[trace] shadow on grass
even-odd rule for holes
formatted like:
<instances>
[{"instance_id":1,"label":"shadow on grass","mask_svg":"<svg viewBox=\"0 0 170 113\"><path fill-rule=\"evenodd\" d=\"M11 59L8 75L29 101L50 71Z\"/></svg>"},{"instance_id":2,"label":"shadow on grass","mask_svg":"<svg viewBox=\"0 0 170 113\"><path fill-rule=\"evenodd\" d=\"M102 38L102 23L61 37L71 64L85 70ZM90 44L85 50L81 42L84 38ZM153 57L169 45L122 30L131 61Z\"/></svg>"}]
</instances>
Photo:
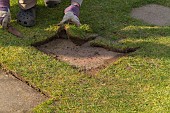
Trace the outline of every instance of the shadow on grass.
<instances>
[{"instance_id":1,"label":"shadow on grass","mask_svg":"<svg viewBox=\"0 0 170 113\"><path fill-rule=\"evenodd\" d=\"M161 37L166 37L170 35L170 31L169 33L170 28L168 27L150 27L149 25L143 26L135 26L138 25L143 25L143 23L140 23L130 18L128 14L131 8L128 7L130 4L123 8L127 9L126 11L122 8L118 10L119 9L110 9L109 12L103 14L99 13L96 13L99 11L94 10L90 12L85 10L88 6L89 7L96 9L101 8L103 8L101 3L99 7L95 7L90 3L85 1L86 5L82 6L82 15L81 19L83 23L88 23L92 28L94 32L96 31L99 33L101 30L101 36L103 33L103 35L107 34L106 37L109 36L111 39L113 35L114 37L114 31L115 31L123 36L127 37L124 42L120 41L119 44L120 47L124 45L128 45L129 47L132 45L140 45L141 48L146 47L146 45L142 43L139 43L138 40L142 39L146 43L148 38L152 37L156 38ZM5 33L1 31L2 35L0 39L1 41L1 46L29 46L37 42L39 42L47 39L55 34L55 25L62 19L63 15L63 11L66 6L68 6L68 2L62 2L58 7L53 9L47 8L41 3L37 6L37 22L36 26L27 28L19 25L14 20L12 24L18 28L25 36L23 39L19 39L15 37L14 37L6 32ZM156 50L154 49L161 48L169 48L168 46L161 44L159 46L159 43L155 44L155 43L150 42L146 44L149 46L151 50L147 50L149 51ZM11 8L13 18L17 18L13 15L17 14L17 13L19 9L17 5L13 5ZM158 53L154 53L152 57L156 56L160 58L164 56L163 55L159 56ZM146 55L151 56L150 52L145 51L147 53L142 53ZM125 41L129 39L130 37L131 42ZM107 18L97 18L99 17L103 17L105 16ZM84 16L89 15L90 18ZM112 20L110 22L110 19L114 19ZM107 8L103 9L106 10ZM119 11L119 13L116 12Z\"/></svg>"},{"instance_id":2,"label":"shadow on grass","mask_svg":"<svg viewBox=\"0 0 170 113\"><path fill-rule=\"evenodd\" d=\"M140 97L141 90L146 89L142 92L149 92L145 83L145 77L135 78L140 80L131 80L136 74L115 66L108 70L103 74L109 73L109 75L115 75L110 78L108 77L104 78L102 75L97 78L91 77L94 79L88 78L85 76L81 76L66 64L54 60L54 59L43 54L31 46L31 44L44 40L52 36L56 32L47 30L50 26L53 26L61 20L63 15L63 10L68 4L64 3L56 9L47 9L41 5L37 7L39 11L38 10L37 24L35 27L27 28L18 25L15 20L12 24L16 26L20 30L24 33L25 37L24 39L19 39L7 33L0 30L1 35L0 38L0 62L7 66L7 69L15 71L22 74L28 81L30 81L43 90L49 92L54 97L61 97L61 104L58 104L59 108L70 110L70 106L74 106L73 110L78 107L88 108L85 110L90 111L90 108L102 110L103 108L108 109L108 107L113 110L113 108L118 109L123 106L122 111L126 110L127 105L131 112L135 109L146 102L142 101L146 96ZM130 6L123 3L123 5L119 4L119 2L125 2L123 1L111 1L112 7L114 8L107 7L103 7L108 5L109 1L96 2L97 0L91 1L93 2L85 1L86 5L82 6L82 18L81 16L82 23L86 23L90 25L94 31L102 35L107 37L112 38L113 32L119 32L124 35L127 35L127 41L120 43L130 45L139 45L141 48L131 55L135 56L138 55L142 57L146 57L162 59L162 58L169 59L170 50L170 46L166 45L168 42L170 33L168 32L169 28L163 27L156 28L150 29L130 30L125 32L121 30L124 29L128 26L140 26L144 23L137 22L128 16L129 7L126 11L126 8ZM14 5L10 8L12 9L13 18L15 18L14 14L16 14L18 10L18 6ZM132 76L133 77L129 80L128 76L125 79L117 76L117 79L115 76L117 75L126 75ZM147 74L146 70L136 73L143 73L144 76L148 75ZM152 81L150 82L154 83L155 79L151 77ZM159 81L154 84L158 84L163 81ZM91 11L85 9L91 9L95 9ZM129 59L125 64L125 65L129 63ZM100 5L96 5L96 3L101 3ZM152 105L153 100L150 100L150 101ZM143 65L139 65L139 67L143 67ZM158 38L163 35L163 38ZM116 102L111 100L116 99ZM145 69L151 68L149 66ZM146 82L148 80L146 76ZM99 105L99 109L98 109L97 105ZM132 62L134 59L131 59ZM140 63L144 61L140 61Z\"/></svg>"},{"instance_id":3,"label":"shadow on grass","mask_svg":"<svg viewBox=\"0 0 170 113\"><path fill-rule=\"evenodd\" d=\"M165 27L157 26L148 26L150 25L146 26L148 25L144 26L139 26L132 25L128 26L124 28L123 28L119 31L117 32L120 34L126 37L128 37L136 39L145 39L149 38L154 37L155 39L161 37L166 37L170 36L170 32L168 31L170 31L170 27L166 26Z\"/></svg>"},{"instance_id":4,"label":"shadow on grass","mask_svg":"<svg viewBox=\"0 0 170 113\"><path fill-rule=\"evenodd\" d=\"M104 4L99 4L99 6L94 6L94 2L92 3L85 1L86 5L82 6L82 10L81 8L82 14L81 19L83 23L88 23L92 28L95 31L104 35L107 34L106 37L113 38L111 37L115 34L113 32L115 31L122 35L124 35L128 38L124 40L119 42L119 46L123 46L126 45L130 47L132 45L136 45L142 48L137 51L142 54L139 55L155 58L160 58L164 57L166 58L168 57L169 49L170 51L169 46L162 44L156 43L152 40L153 42L149 41L149 37L154 37L156 41L158 37L168 37L170 34L169 29L170 31L170 27L150 27L149 25L143 26L138 26L144 24L134 20L130 17L128 13L129 13L131 9L130 5L133 5L131 4L125 4L121 7L119 9L115 9L121 4L122 1L119 2L113 5L116 7L112 7L108 12L104 13L100 13L102 9L105 11L109 8L107 7L101 7L105 4L109 3L108 1L104 2ZM53 29L54 29L55 25L61 20L63 15L63 11L66 6L68 6L68 2L62 2L58 7L53 9L47 8L41 3L37 6L37 22L36 26L27 28L19 25L14 20L12 24L18 28L26 36L22 39L19 39L15 37L14 37L6 32L0 31L2 35L0 39L0 45L6 47L13 46L24 47L28 47L28 48L33 44L47 39L56 33ZM19 8L15 3L11 8L13 18L17 18L14 15L18 12ZM93 11L86 11L87 7L94 9ZM163 53L162 49L163 47L165 52ZM89 15L89 17L86 16Z\"/></svg>"},{"instance_id":5,"label":"shadow on grass","mask_svg":"<svg viewBox=\"0 0 170 113\"><path fill-rule=\"evenodd\" d=\"M11 12L12 18L11 24L17 28L24 36L24 38L23 39L19 39L14 36L13 36L9 33L5 31L0 30L1 36L0 38L2 38L2 43L4 39L4 43L6 39L8 40L9 38L13 40L19 41L19 40L23 43L20 45L25 46L23 45L27 46L31 45L33 43L47 39L49 37L50 37L56 33L54 30L50 30L57 27L56 25L62 20L64 13L63 13L65 8L69 5L69 1L65 2L63 2L55 8L48 8L44 6L44 3L40 3L43 1L38 1L40 2L36 7L36 25L32 27L24 27L18 24L16 18L17 18L16 16L19 10L19 6L16 3L12 4L11 8ZM20 46L19 42L17 45ZM12 40L11 42L13 43Z\"/></svg>"}]
</instances>

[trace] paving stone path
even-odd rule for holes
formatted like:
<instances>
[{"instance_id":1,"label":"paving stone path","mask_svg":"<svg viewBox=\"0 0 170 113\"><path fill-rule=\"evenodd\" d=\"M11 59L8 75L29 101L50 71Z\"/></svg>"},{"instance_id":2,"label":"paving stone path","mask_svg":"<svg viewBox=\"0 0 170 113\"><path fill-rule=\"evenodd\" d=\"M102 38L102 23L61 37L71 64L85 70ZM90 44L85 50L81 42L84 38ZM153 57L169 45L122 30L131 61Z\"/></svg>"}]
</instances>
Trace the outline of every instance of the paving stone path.
<instances>
[{"instance_id":1,"label":"paving stone path","mask_svg":"<svg viewBox=\"0 0 170 113\"><path fill-rule=\"evenodd\" d=\"M29 111L36 106L47 99L46 97L41 94L30 87L26 84L20 81L11 75L9 75L5 74L1 69L0 72L0 113L25 113Z\"/></svg>"},{"instance_id":2,"label":"paving stone path","mask_svg":"<svg viewBox=\"0 0 170 113\"><path fill-rule=\"evenodd\" d=\"M150 24L161 26L169 26L170 24L170 7L166 7L161 5L153 4L148 4L150 5L146 5L138 8L134 8L131 13L131 15L132 17L143 21Z\"/></svg>"}]
</instances>

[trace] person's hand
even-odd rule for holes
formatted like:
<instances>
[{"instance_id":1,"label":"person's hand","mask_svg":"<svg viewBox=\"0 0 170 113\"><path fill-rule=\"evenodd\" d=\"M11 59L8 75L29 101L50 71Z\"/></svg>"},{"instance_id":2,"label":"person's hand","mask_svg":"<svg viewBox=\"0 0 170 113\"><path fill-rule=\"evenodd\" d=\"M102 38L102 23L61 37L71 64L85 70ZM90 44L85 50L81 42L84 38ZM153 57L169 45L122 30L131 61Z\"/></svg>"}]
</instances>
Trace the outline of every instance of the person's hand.
<instances>
[{"instance_id":1,"label":"person's hand","mask_svg":"<svg viewBox=\"0 0 170 113\"><path fill-rule=\"evenodd\" d=\"M12 34L18 37L22 38L23 36L19 31L9 24L11 19L11 16L9 8L5 7L0 7L0 25L1 25L3 29L5 29Z\"/></svg>"},{"instance_id":2,"label":"person's hand","mask_svg":"<svg viewBox=\"0 0 170 113\"><path fill-rule=\"evenodd\" d=\"M80 9L80 5L76 3L74 4L73 4L66 8L64 12L65 14L62 20L59 24L60 25L62 25L68 23L75 24L76 26L80 26L81 25L80 22L79 17Z\"/></svg>"},{"instance_id":3,"label":"person's hand","mask_svg":"<svg viewBox=\"0 0 170 113\"><path fill-rule=\"evenodd\" d=\"M0 24L4 30L5 29L7 28L9 23L10 23L11 17L10 10L8 9L6 10L4 10L0 11Z\"/></svg>"},{"instance_id":4,"label":"person's hand","mask_svg":"<svg viewBox=\"0 0 170 113\"><path fill-rule=\"evenodd\" d=\"M68 23L75 24L76 26L80 26L81 24L79 19L75 14L74 16L73 12L69 11L71 12L66 12L62 20L59 24L60 25L62 25Z\"/></svg>"}]
</instances>

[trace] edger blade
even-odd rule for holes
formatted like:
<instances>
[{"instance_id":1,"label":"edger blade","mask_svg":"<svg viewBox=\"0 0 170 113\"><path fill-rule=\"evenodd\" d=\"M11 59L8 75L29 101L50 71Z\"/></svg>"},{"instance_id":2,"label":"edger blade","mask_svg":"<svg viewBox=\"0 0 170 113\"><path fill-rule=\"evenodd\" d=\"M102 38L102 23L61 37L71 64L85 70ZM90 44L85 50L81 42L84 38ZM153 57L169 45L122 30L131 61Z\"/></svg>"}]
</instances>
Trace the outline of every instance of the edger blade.
<instances>
[{"instance_id":1,"label":"edger blade","mask_svg":"<svg viewBox=\"0 0 170 113\"><path fill-rule=\"evenodd\" d=\"M23 36L22 33L12 26L10 25L8 25L7 31L16 36L20 38L24 37Z\"/></svg>"}]
</instances>

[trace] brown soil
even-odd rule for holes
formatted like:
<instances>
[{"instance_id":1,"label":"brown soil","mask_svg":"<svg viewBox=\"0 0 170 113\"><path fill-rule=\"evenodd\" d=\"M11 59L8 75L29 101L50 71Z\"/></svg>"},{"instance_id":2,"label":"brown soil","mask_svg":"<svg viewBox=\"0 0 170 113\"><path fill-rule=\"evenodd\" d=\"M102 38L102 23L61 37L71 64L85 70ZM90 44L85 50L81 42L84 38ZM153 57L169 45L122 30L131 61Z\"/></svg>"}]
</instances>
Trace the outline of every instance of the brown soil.
<instances>
[{"instance_id":1,"label":"brown soil","mask_svg":"<svg viewBox=\"0 0 170 113\"><path fill-rule=\"evenodd\" d=\"M37 47L40 50L50 55L54 56L58 59L62 61L67 62L71 65L78 68L87 70L91 70L99 68L108 64L112 63L113 62L108 62L109 60L113 61L113 59L117 59L118 56L122 55L122 54L110 51L108 51L105 49L98 47L91 47L89 43L88 42L80 46L78 46L71 41L67 39L57 39L48 43Z\"/></svg>"}]
</instances>

